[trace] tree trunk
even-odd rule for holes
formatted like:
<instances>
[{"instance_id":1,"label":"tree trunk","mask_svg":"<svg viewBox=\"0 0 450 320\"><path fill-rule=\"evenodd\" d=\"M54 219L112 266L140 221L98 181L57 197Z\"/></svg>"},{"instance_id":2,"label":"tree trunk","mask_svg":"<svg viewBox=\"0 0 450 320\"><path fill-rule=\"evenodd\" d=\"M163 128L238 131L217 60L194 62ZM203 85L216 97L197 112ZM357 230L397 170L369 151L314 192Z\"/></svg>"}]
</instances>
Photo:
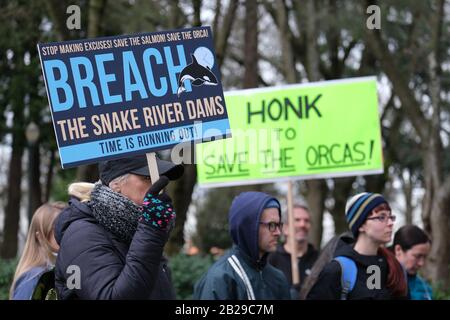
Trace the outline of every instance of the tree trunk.
<instances>
[{"instance_id":1,"label":"tree trunk","mask_svg":"<svg viewBox=\"0 0 450 320\"><path fill-rule=\"evenodd\" d=\"M48 166L45 183L45 189L44 202L48 202L50 198L51 189L53 177L53 172L55 164L55 151L56 150L50 149L49 153L50 153L49 163Z\"/></svg>"},{"instance_id":2,"label":"tree trunk","mask_svg":"<svg viewBox=\"0 0 450 320\"><path fill-rule=\"evenodd\" d=\"M325 208L325 204L324 206L326 196L327 188L326 184L324 180L308 180L304 182L307 186L307 193L306 198L311 215L311 228L309 237L310 241L316 248L320 248L321 244L323 229L323 215Z\"/></svg>"},{"instance_id":3,"label":"tree trunk","mask_svg":"<svg viewBox=\"0 0 450 320\"><path fill-rule=\"evenodd\" d=\"M245 3L246 16L245 21L245 28L244 51L244 66L245 70L244 77L244 88L254 88L258 86L258 16L258 6L256 0L247 0Z\"/></svg>"},{"instance_id":4,"label":"tree trunk","mask_svg":"<svg viewBox=\"0 0 450 320\"><path fill-rule=\"evenodd\" d=\"M449 277L449 272L450 250L448 232L449 234L449 219L448 214L450 210L449 199L450 201L450 187L442 187L433 204L430 224L432 232L432 245L426 266L426 272L433 281L435 283L439 285L443 288L448 288L450 280Z\"/></svg>"},{"instance_id":5,"label":"tree trunk","mask_svg":"<svg viewBox=\"0 0 450 320\"><path fill-rule=\"evenodd\" d=\"M21 190L22 165L23 145L23 133L15 132L13 135L13 147L9 167L8 180L7 203L5 210L3 241L1 249L1 258L6 259L15 258L18 250L18 236L20 216Z\"/></svg>"},{"instance_id":6,"label":"tree trunk","mask_svg":"<svg viewBox=\"0 0 450 320\"><path fill-rule=\"evenodd\" d=\"M314 0L306 0L305 3L306 14L305 15L305 23L306 43L308 44L306 48L306 64L305 66L309 81L312 82L316 81L320 81L319 64L319 59L320 55L317 46L317 39L316 16L314 5Z\"/></svg>"},{"instance_id":7,"label":"tree trunk","mask_svg":"<svg viewBox=\"0 0 450 320\"><path fill-rule=\"evenodd\" d=\"M218 66L222 66L225 56L227 49L229 35L230 35L233 23L235 19L235 14L240 1L236 0L230 0L229 6L225 15L222 22L221 27L219 27L217 31L221 30L215 34L216 40L216 55Z\"/></svg>"},{"instance_id":8,"label":"tree trunk","mask_svg":"<svg viewBox=\"0 0 450 320\"><path fill-rule=\"evenodd\" d=\"M212 25L212 30L214 38L214 45L216 49L217 47L218 42L217 44L218 39L217 35L219 31L218 32L219 26L219 22L221 11L221 0L216 0L215 5L215 10L214 19Z\"/></svg>"},{"instance_id":9,"label":"tree trunk","mask_svg":"<svg viewBox=\"0 0 450 320\"><path fill-rule=\"evenodd\" d=\"M97 37L102 34L102 21L104 10L107 4L107 0L89 0L88 28L87 32L88 38L93 38Z\"/></svg>"},{"instance_id":10,"label":"tree trunk","mask_svg":"<svg viewBox=\"0 0 450 320\"><path fill-rule=\"evenodd\" d=\"M184 244L184 226L186 221L188 209L192 199L192 195L196 181L196 167L193 163L184 165L185 171L183 177L176 182L172 182L169 186L169 193L172 197L174 202L173 203L176 214L176 223L174 228L171 233L171 236L165 248L167 254L171 255L179 252L182 248Z\"/></svg>"},{"instance_id":11,"label":"tree trunk","mask_svg":"<svg viewBox=\"0 0 450 320\"><path fill-rule=\"evenodd\" d=\"M200 0L193 0L194 17L193 24L194 27L200 26L202 25L201 20L201 9L202 1Z\"/></svg>"},{"instance_id":12,"label":"tree trunk","mask_svg":"<svg viewBox=\"0 0 450 320\"><path fill-rule=\"evenodd\" d=\"M65 15L66 11L66 6L62 1L58 0L46 0L46 5L50 18L55 30L57 30L56 35L57 41L64 41L70 38L70 32L68 28L66 28L66 22L67 16Z\"/></svg>"},{"instance_id":13,"label":"tree trunk","mask_svg":"<svg viewBox=\"0 0 450 320\"><path fill-rule=\"evenodd\" d=\"M177 0L173 0L168 3L170 3L169 20L169 27L172 28L177 28L179 25L179 1Z\"/></svg>"},{"instance_id":14,"label":"tree trunk","mask_svg":"<svg viewBox=\"0 0 450 320\"><path fill-rule=\"evenodd\" d=\"M28 220L30 225L33 214L36 210L42 203L42 190L40 182L40 160L39 143L29 147L30 157L29 156L30 163L28 163L28 167L30 178L28 189L30 193L29 200L30 201L29 205Z\"/></svg>"},{"instance_id":15,"label":"tree trunk","mask_svg":"<svg viewBox=\"0 0 450 320\"><path fill-rule=\"evenodd\" d=\"M433 243L426 268L434 283L443 283L446 287L449 282L449 272L448 268L450 256L448 244L449 224L449 209L447 205L450 197L450 175L446 175L444 184L442 176L443 169L442 164L443 153L440 132L441 121L440 116L441 93L440 76L440 41L442 26L444 0L438 0L437 13L432 15L431 27L432 33L428 65L429 87L432 116L430 120L421 112L420 103L416 100L414 90L409 88L408 75L400 72L397 67L397 57L389 52L387 45L381 35L379 30L366 30L367 42L380 63L384 71L392 83L395 91L401 102L405 112L421 140L421 154L424 165L425 196L423 202L423 213L424 227L431 235Z\"/></svg>"},{"instance_id":16,"label":"tree trunk","mask_svg":"<svg viewBox=\"0 0 450 320\"><path fill-rule=\"evenodd\" d=\"M24 56L28 47L23 47L17 46L14 50L14 55L12 63L14 67L10 69L12 75L8 86L9 102L13 114L12 129L12 148L8 174L8 179L7 200L4 218L4 225L3 242L0 251L1 258L7 259L16 257L18 246L18 236L20 216L20 208L22 192L21 188L22 174L22 157L24 152L25 140L24 130L25 124L24 116L26 88L27 82L27 72L24 60Z\"/></svg>"},{"instance_id":17,"label":"tree trunk","mask_svg":"<svg viewBox=\"0 0 450 320\"><path fill-rule=\"evenodd\" d=\"M406 170L406 172L400 172L399 176L402 183L403 188L403 192L405 199L405 213L404 211L405 219L405 224L410 225L413 223L413 213L414 207L412 203L412 198L413 198L412 194L413 190L413 182L412 173L410 170ZM405 173L407 176L407 178L404 177Z\"/></svg>"},{"instance_id":18,"label":"tree trunk","mask_svg":"<svg viewBox=\"0 0 450 320\"><path fill-rule=\"evenodd\" d=\"M348 198L352 189L352 186L355 180L355 177L347 177L343 178L334 178L334 186L332 194L332 198L334 199L334 204L333 208L329 210L333 218L335 226L335 233L340 234L348 230L348 226L347 222L345 218L345 209Z\"/></svg>"},{"instance_id":19,"label":"tree trunk","mask_svg":"<svg viewBox=\"0 0 450 320\"><path fill-rule=\"evenodd\" d=\"M294 56L292 48L288 22L288 14L285 2L284 0L277 0L277 18L281 43L282 56L284 71L285 76L288 83L297 83L297 72L296 72Z\"/></svg>"},{"instance_id":20,"label":"tree trunk","mask_svg":"<svg viewBox=\"0 0 450 320\"><path fill-rule=\"evenodd\" d=\"M441 105L442 101L441 96L441 39L444 14L444 0L440 0L436 2L436 14L434 14L430 24L432 29L431 46L431 51L428 56L428 63L429 87L432 109L431 125L428 142L429 150L427 147L424 155L426 158L425 163L428 170L426 174L430 176L434 193L433 201L431 205L431 209L429 225L433 241L432 249L429 255L426 270L433 282L442 284L445 289L450 284L449 273L450 251L448 236L449 232L449 225L450 175L447 175L446 180L442 179L443 165L442 167L443 149L441 137Z\"/></svg>"}]
</instances>

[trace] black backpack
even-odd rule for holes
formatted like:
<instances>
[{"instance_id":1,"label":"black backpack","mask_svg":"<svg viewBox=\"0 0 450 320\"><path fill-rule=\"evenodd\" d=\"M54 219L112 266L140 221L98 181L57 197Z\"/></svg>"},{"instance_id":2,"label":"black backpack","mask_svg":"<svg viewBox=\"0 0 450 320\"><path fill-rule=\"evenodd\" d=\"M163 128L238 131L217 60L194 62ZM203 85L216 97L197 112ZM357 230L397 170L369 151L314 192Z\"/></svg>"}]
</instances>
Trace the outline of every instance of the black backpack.
<instances>
[{"instance_id":1,"label":"black backpack","mask_svg":"<svg viewBox=\"0 0 450 320\"><path fill-rule=\"evenodd\" d=\"M57 300L57 295L55 285L55 274L54 268L43 273L40 277L31 297L31 300Z\"/></svg>"},{"instance_id":2,"label":"black backpack","mask_svg":"<svg viewBox=\"0 0 450 320\"><path fill-rule=\"evenodd\" d=\"M355 262L349 258L340 256L335 258L335 252L338 246L351 244L355 241L352 234L348 232L336 236L331 239L322 250L318 258L312 268L311 272L301 290L300 295L300 299L304 300L317 281L320 274L324 267L330 262L334 260L338 262L342 269L341 276L341 285L342 289L341 296L341 300L346 300L348 295L353 288L357 277L357 270Z\"/></svg>"}]
</instances>

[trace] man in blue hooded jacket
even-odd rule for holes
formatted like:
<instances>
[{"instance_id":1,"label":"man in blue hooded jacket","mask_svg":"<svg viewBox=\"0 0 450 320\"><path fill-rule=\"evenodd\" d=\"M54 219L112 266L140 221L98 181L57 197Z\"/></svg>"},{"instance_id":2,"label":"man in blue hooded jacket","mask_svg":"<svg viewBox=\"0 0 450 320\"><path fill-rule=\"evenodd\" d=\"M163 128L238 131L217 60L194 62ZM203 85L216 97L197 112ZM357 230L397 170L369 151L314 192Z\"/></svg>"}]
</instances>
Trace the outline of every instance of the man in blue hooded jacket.
<instances>
[{"instance_id":1,"label":"man in blue hooded jacket","mask_svg":"<svg viewBox=\"0 0 450 320\"><path fill-rule=\"evenodd\" d=\"M274 253L282 229L280 204L277 199L261 192L244 192L237 196L232 203L229 213L229 219L230 231L234 245L231 250L218 260L196 284L194 290L194 299L225 300L290 299L289 286L283 273L266 262L269 251Z\"/></svg>"}]
</instances>

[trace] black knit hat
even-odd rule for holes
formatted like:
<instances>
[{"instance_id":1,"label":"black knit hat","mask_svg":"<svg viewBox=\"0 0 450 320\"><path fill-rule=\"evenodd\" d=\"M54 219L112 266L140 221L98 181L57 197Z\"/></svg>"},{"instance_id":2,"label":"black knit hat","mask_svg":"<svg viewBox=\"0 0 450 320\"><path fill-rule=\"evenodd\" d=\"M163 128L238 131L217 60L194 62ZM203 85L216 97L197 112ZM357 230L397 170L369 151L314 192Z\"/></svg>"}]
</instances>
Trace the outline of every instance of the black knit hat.
<instances>
[{"instance_id":1,"label":"black knit hat","mask_svg":"<svg viewBox=\"0 0 450 320\"><path fill-rule=\"evenodd\" d=\"M101 181L104 185L108 185L114 179L125 174L130 173L143 176L150 176L146 155L137 156L107 161L99 163L99 172ZM184 167L181 165L175 165L174 163L159 159L157 156L156 159L159 175L167 176L171 180L175 180L181 177L184 172Z\"/></svg>"}]
</instances>

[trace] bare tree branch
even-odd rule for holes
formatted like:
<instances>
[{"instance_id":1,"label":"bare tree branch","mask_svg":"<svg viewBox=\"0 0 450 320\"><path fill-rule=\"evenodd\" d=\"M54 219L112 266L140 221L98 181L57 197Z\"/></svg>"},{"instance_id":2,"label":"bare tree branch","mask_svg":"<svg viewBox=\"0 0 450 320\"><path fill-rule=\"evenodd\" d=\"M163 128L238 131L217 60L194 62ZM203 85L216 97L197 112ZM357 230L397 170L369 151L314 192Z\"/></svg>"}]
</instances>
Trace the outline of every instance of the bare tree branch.
<instances>
[{"instance_id":1,"label":"bare tree branch","mask_svg":"<svg viewBox=\"0 0 450 320\"><path fill-rule=\"evenodd\" d=\"M342 65L344 66L346 61L348 58L352 49L355 47L358 42L358 40L353 39L349 44L348 46L344 48L344 55L341 61Z\"/></svg>"},{"instance_id":2,"label":"bare tree branch","mask_svg":"<svg viewBox=\"0 0 450 320\"><path fill-rule=\"evenodd\" d=\"M311 0L306 0L306 13L305 18L306 22L305 26L306 36L306 41L309 45L307 46L306 53L306 62L307 62L305 66L307 71L308 77L310 81L320 81L319 66L319 57L317 45L316 17L315 14L314 2Z\"/></svg>"},{"instance_id":3,"label":"bare tree branch","mask_svg":"<svg viewBox=\"0 0 450 320\"><path fill-rule=\"evenodd\" d=\"M244 60L232 51L229 51L228 55L230 59L231 59L243 67L244 65ZM264 86L271 86L271 84L267 82L262 78L260 74L258 74L258 83L262 84ZM263 59L261 55L259 55L259 58ZM282 73L281 70L280 73Z\"/></svg>"},{"instance_id":4,"label":"bare tree branch","mask_svg":"<svg viewBox=\"0 0 450 320\"><path fill-rule=\"evenodd\" d=\"M58 41L62 41L66 40L70 38L69 31L66 27L66 22L64 12L65 14L66 6L63 1L55 0L47 0L46 3L47 9L49 13L50 18L53 23L54 24Z\"/></svg>"},{"instance_id":5,"label":"bare tree branch","mask_svg":"<svg viewBox=\"0 0 450 320\"><path fill-rule=\"evenodd\" d=\"M295 64L294 57L291 46L291 40L289 31L288 20L288 15L286 5L284 0L277 0L277 18L278 22L282 53L283 60L284 74L286 78L288 83L297 83L297 73L295 68Z\"/></svg>"},{"instance_id":6,"label":"bare tree branch","mask_svg":"<svg viewBox=\"0 0 450 320\"><path fill-rule=\"evenodd\" d=\"M221 0L216 0L215 9L215 14L212 25L212 31L214 35L215 47L217 47L217 45L218 37L217 37L219 21L221 13Z\"/></svg>"},{"instance_id":7,"label":"bare tree branch","mask_svg":"<svg viewBox=\"0 0 450 320\"><path fill-rule=\"evenodd\" d=\"M395 94L396 93L392 92L390 97L383 110L380 120L381 123L383 123L383 121L386 117L389 110L391 110L394 106L394 102Z\"/></svg>"},{"instance_id":8,"label":"bare tree branch","mask_svg":"<svg viewBox=\"0 0 450 320\"><path fill-rule=\"evenodd\" d=\"M98 37L101 33L101 27L103 15L105 8L107 4L107 0L90 0L89 3L88 29L88 37L91 38Z\"/></svg>"},{"instance_id":9,"label":"bare tree branch","mask_svg":"<svg viewBox=\"0 0 450 320\"><path fill-rule=\"evenodd\" d=\"M194 15L193 26L200 26L202 25L201 18L201 10L202 0L192 0L193 2Z\"/></svg>"},{"instance_id":10,"label":"bare tree branch","mask_svg":"<svg viewBox=\"0 0 450 320\"><path fill-rule=\"evenodd\" d=\"M399 64L395 56L390 53L378 30L371 30L367 29L366 34L367 35L366 39L367 43L382 66L384 71L387 75L392 83L395 91L400 100L413 125L420 137L423 144L428 140L428 130L429 126L428 121L420 110L420 105L409 88L407 81L397 67Z\"/></svg>"},{"instance_id":11,"label":"bare tree branch","mask_svg":"<svg viewBox=\"0 0 450 320\"><path fill-rule=\"evenodd\" d=\"M235 15L239 2L238 0L231 0L226 13L223 20L222 26L220 27L220 31L217 36L216 54L219 66L222 66L226 51L228 43L228 39L231 32L232 26L235 19Z\"/></svg>"},{"instance_id":12,"label":"bare tree branch","mask_svg":"<svg viewBox=\"0 0 450 320\"><path fill-rule=\"evenodd\" d=\"M289 38L291 39L291 43L293 51L296 56L304 56L305 48L305 42L300 37L296 37L293 33L290 27L287 31L289 34ZM277 15L277 10L272 6L273 1L271 1L263 0L262 2L264 6L264 7L271 17L275 24L279 29L279 23ZM294 6L294 11L297 12L297 10L295 7L297 5L298 1L293 2Z\"/></svg>"},{"instance_id":13,"label":"bare tree branch","mask_svg":"<svg viewBox=\"0 0 450 320\"><path fill-rule=\"evenodd\" d=\"M258 8L257 0L247 0L245 3L245 23L244 46L244 65L245 69L244 76L244 88L253 88L258 86L258 24L257 26L258 16L257 12Z\"/></svg>"}]
</instances>

